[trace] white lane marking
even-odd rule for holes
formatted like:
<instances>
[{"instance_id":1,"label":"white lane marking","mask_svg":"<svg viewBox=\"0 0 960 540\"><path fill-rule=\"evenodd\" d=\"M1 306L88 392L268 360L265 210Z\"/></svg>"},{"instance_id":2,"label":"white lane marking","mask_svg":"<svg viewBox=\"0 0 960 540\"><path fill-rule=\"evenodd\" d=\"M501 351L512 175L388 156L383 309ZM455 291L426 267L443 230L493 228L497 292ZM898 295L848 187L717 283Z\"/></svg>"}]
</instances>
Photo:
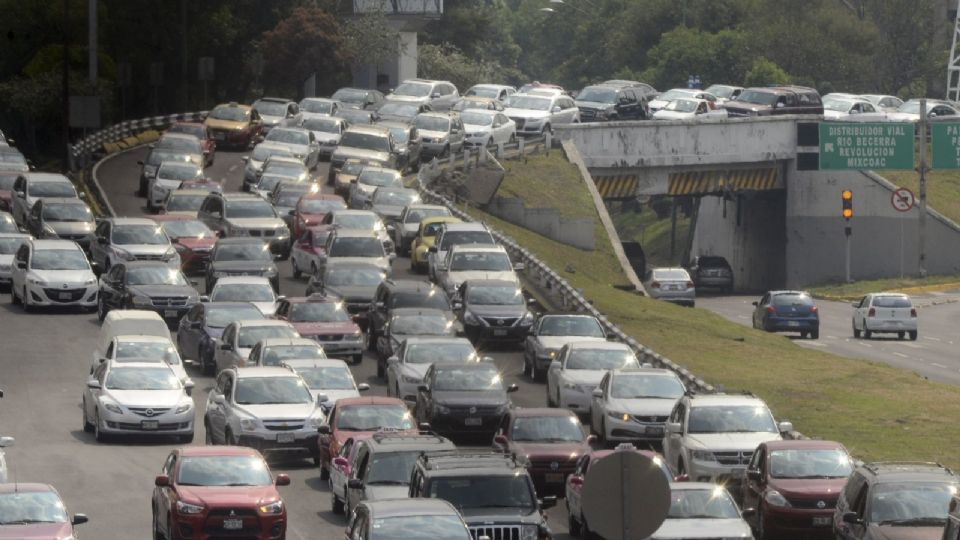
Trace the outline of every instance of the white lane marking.
<instances>
[{"instance_id":1,"label":"white lane marking","mask_svg":"<svg viewBox=\"0 0 960 540\"><path fill-rule=\"evenodd\" d=\"M750 318L744 315L737 315L737 318L746 320L746 319Z\"/></svg>"},{"instance_id":2,"label":"white lane marking","mask_svg":"<svg viewBox=\"0 0 960 540\"><path fill-rule=\"evenodd\" d=\"M902 353L897 352L893 352L894 355L904 358L911 358L907 355Z\"/></svg>"},{"instance_id":3,"label":"white lane marking","mask_svg":"<svg viewBox=\"0 0 960 540\"><path fill-rule=\"evenodd\" d=\"M943 341L939 338L934 337L924 336L924 339L927 340L940 342Z\"/></svg>"},{"instance_id":4,"label":"white lane marking","mask_svg":"<svg viewBox=\"0 0 960 540\"><path fill-rule=\"evenodd\" d=\"M228 172L232 172L236 170L238 168L238 164L234 164L228 168Z\"/></svg>"},{"instance_id":5,"label":"white lane marking","mask_svg":"<svg viewBox=\"0 0 960 540\"><path fill-rule=\"evenodd\" d=\"M836 336L835 336L830 335L826 336L826 338L831 339L840 339Z\"/></svg>"},{"instance_id":6,"label":"white lane marking","mask_svg":"<svg viewBox=\"0 0 960 540\"><path fill-rule=\"evenodd\" d=\"M829 346L826 344L813 341L802 341L797 343L801 344L799 345L807 346L824 348Z\"/></svg>"},{"instance_id":7,"label":"white lane marking","mask_svg":"<svg viewBox=\"0 0 960 540\"><path fill-rule=\"evenodd\" d=\"M872 345L868 343L862 341L858 341L857 343L862 346L870 348L872 348Z\"/></svg>"},{"instance_id":8,"label":"white lane marking","mask_svg":"<svg viewBox=\"0 0 960 540\"><path fill-rule=\"evenodd\" d=\"M902 343L902 345L910 348L917 349L922 349L925 348L921 345L916 344L912 343Z\"/></svg>"},{"instance_id":9,"label":"white lane marking","mask_svg":"<svg viewBox=\"0 0 960 540\"><path fill-rule=\"evenodd\" d=\"M944 369L948 369L947 366L934 362L932 362L931 365Z\"/></svg>"}]
</instances>

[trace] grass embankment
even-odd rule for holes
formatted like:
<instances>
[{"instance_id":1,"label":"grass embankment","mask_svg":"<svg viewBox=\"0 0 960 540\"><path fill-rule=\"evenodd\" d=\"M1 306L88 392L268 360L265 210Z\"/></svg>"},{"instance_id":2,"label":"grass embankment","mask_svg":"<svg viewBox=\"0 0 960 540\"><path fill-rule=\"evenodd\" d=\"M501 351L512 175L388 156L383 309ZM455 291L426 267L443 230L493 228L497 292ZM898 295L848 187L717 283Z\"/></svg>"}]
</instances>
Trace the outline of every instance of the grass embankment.
<instances>
[{"instance_id":1,"label":"grass embankment","mask_svg":"<svg viewBox=\"0 0 960 540\"><path fill-rule=\"evenodd\" d=\"M817 297L831 300L846 301L858 300L867 293L880 291L893 292L901 292L909 294L960 289L960 275L952 275L942 276L938 275L925 278L910 277L860 281L848 284L829 284L819 285L810 289L811 293Z\"/></svg>"},{"instance_id":2,"label":"grass embankment","mask_svg":"<svg viewBox=\"0 0 960 540\"><path fill-rule=\"evenodd\" d=\"M927 183L927 205L953 221L960 223L960 170L929 171L926 176ZM915 196L919 196L919 174L913 171L877 171L877 173L899 187L905 187L911 190Z\"/></svg>"},{"instance_id":3,"label":"grass embankment","mask_svg":"<svg viewBox=\"0 0 960 540\"><path fill-rule=\"evenodd\" d=\"M684 308L652 300L612 287L626 282L594 212L598 249L590 253L562 244L470 208L471 214L509 235L535 253L579 289L627 333L662 354L683 365L712 384L722 384L729 390L748 389L767 401L778 418L793 420L797 429L810 436L843 441L853 453L865 460L890 459L933 460L960 467L960 432L956 431L954 419L960 417L960 387L926 381L913 373L881 364L845 358L801 348L782 336L756 331L728 321L706 310ZM560 183L561 176L550 177L549 168L539 169L538 161L532 158L518 175L518 164L511 164L501 189L540 206L545 192L573 198L586 191L580 180Z\"/></svg>"}]
</instances>

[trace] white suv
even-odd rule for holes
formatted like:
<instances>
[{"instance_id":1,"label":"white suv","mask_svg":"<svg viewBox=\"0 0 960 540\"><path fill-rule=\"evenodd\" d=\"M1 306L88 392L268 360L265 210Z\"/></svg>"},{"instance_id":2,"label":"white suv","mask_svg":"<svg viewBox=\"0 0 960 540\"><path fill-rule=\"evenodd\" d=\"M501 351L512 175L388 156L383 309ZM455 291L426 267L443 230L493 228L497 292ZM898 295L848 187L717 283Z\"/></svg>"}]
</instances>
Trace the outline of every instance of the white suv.
<instances>
[{"instance_id":1,"label":"white suv","mask_svg":"<svg viewBox=\"0 0 960 540\"><path fill-rule=\"evenodd\" d=\"M96 308L98 299L98 284L97 279L85 254L76 242L67 240L38 239L27 239L17 251L11 273L11 299L14 304L20 303L27 312L35 306L81 306L92 310Z\"/></svg>"},{"instance_id":2,"label":"white suv","mask_svg":"<svg viewBox=\"0 0 960 540\"><path fill-rule=\"evenodd\" d=\"M451 82L423 79L409 79L403 81L394 91L385 97L387 101L428 105L434 111L449 111L454 104L460 100L460 95L456 87Z\"/></svg>"},{"instance_id":3,"label":"white suv","mask_svg":"<svg viewBox=\"0 0 960 540\"><path fill-rule=\"evenodd\" d=\"M782 434L794 430L790 422L776 423L772 414L763 400L748 394L707 394L703 395L684 395L674 408L667 422L663 445L665 459L680 474L687 474L692 482L739 483L756 447L763 442L782 439Z\"/></svg>"},{"instance_id":4,"label":"white suv","mask_svg":"<svg viewBox=\"0 0 960 540\"><path fill-rule=\"evenodd\" d=\"M325 421L323 410L312 397L307 384L293 371L280 367L227 368L217 376L215 388L209 394L204 417L207 444L223 444L249 446L265 452L274 451L305 453L312 457L315 464L319 464L318 429Z\"/></svg>"},{"instance_id":5,"label":"white suv","mask_svg":"<svg viewBox=\"0 0 960 540\"><path fill-rule=\"evenodd\" d=\"M91 237L90 246L91 260L99 264L105 272L115 263L125 261L154 261L163 262L172 268L179 269L181 262L180 256L163 230L155 221L145 218L108 218L99 222Z\"/></svg>"}]
</instances>

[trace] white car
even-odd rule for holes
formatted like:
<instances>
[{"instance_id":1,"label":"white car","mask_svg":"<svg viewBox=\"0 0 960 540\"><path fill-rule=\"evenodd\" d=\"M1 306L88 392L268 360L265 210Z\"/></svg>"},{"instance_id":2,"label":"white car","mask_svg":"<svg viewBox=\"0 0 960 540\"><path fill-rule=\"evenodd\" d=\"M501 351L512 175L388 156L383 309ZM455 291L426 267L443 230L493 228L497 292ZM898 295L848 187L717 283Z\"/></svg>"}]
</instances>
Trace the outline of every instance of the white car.
<instances>
[{"instance_id":1,"label":"white car","mask_svg":"<svg viewBox=\"0 0 960 540\"><path fill-rule=\"evenodd\" d=\"M676 374L669 370L644 367L640 369L622 369L609 371L592 394L591 417L591 429L605 442L638 441L661 441L665 432L665 424L676 403L685 392L685 387Z\"/></svg>"},{"instance_id":2,"label":"white car","mask_svg":"<svg viewBox=\"0 0 960 540\"><path fill-rule=\"evenodd\" d=\"M91 236L90 245L91 260L99 265L105 272L117 262L128 261L162 261L171 268L180 269L181 261L179 254L162 228L157 222L147 218L124 218L107 218L100 221Z\"/></svg>"},{"instance_id":3,"label":"white car","mask_svg":"<svg viewBox=\"0 0 960 540\"><path fill-rule=\"evenodd\" d=\"M428 273L432 281L439 282L439 272L444 270L443 266L447 259L447 253L454 246L462 244L476 244L493 246L497 244L495 239L484 223L476 222L468 222L466 223L444 223L438 232L433 245L428 249L427 258Z\"/></svg>"},{"instance_id":4,"label":"white car","mask_svg":"<svg viewBox=\"0 0 960 540\"><path fill-rule=\"evenodd\" d=\"M404 188L403 180L400 171L384 168L366 166L363 169L355 182L351 183L348 198L347 196L348 203L351 209L365 209L375 190L380 187L389 187Z\"/></svg>"},{"instance_id":5,"label":"white car","mask_svg":"<svg viewBox=\"0 0 960 540\"><path fill-rule=\"evenodd\" d=\"M310 393L306 383L300 376L286 368L274 367L252 367L248 368L231 368L220 373L217 377L215 386L208 397L204 419L208 444L220 444L250 446L258 449L262 452L292 452L311 455L315 465L319 465L319 450L317 444L317 430L325 421L325 414Z\"/></svg>"},{"instance_id":6,"label":"white car","mask_svg":"<svg viewBox=\"0 0 960 540\"><path fill-rule=\"evenodd\" d=\"M248 360L255 345L262 340L272 338L300 338L299 334L289 322L272 319L262 319L260 320L250 320L234 321L226 327L217 342L217 346L214 355L216 373L234 366L244 367L249 365Z\"/></svg>"},{"instance_id":7,"label":"white car","mask_svg":"<svg viewBox=\"0 0 960 540\"><path fill-rule=\"evenodd\" d=\"M918 122L920 118L920 99L910 99L902 104L897 110L887 113L887 120L894 122ZM934 99L927 99L926 104L927 114L928 118L953 117L960 115L960 110L950 103L945 101Z\"/></svg>"},{"instance_id":8,"label":"white car","mask_svg":"<svg viewBox=\"0 0 960 540\"><path fill-rule=\"evenodd\" d=\"M97 279L85 254L75 241L63 240L48 240L26 239L15 254L11 277L11 301L15 304L22 304L24 310L28 311L36 307L69 306L78 306L90 309L96 309L99 288Z\"/></svg>"},{"instance_id":9,"label":"white car","mask_svg":"<svg viewBox=\"0 0 960 540\"><path fill-rule=\"evenodd\" d=\"M886 118L886 114L877 110L871 102L857 97L845 98L825 96L822 99L824 110L824 119L828 120L845 119L855 115L864 120L868 119L876 121L880 121Z\"/></svg>"},{"instance_id":10,"label":"white car","mask_svg":"<svg viewBox=\"0 0 960 540\"><path fill-rule=\"evenodd\" d=\"M320 159L329 160L340 141L340 138L347 127L345 121L339 118L318 116L318 117L305 118L302 124L303 128L311 131L319 146L319 153Z\"/></svg>"},{"instance_id":11,"label":"white car","mask_svg":"<svg viewBox=\"0 0 960 540\"><path fill-rule=\"evenodd\" d=\"M516 138L516 122L501 112L489 110L471 109L459 113L465 132L465 144L479 146L494 146L513 142Z\"/></svg>"},{"instance_id":12,"label":"white car","mask_svg":"<svg viewBox=\"0 0 960 540\"><path fill-rule=\"evenodd\" d=\"M251 366L278 367L288 360L297 359L322 360L327 358L322 346L313 340L301 337L272 337L261 340L254 345L249 354L245 365Z\"/></svg>"},{"instance_id":13,"label":"white car","mask_svg":"<svg viewBox=\"0 0 960 540\"><path fill-rule=\"evenodd\" d=\"M465 97L476 97L492 99L502 103L510 96L517 92L515 88L511 86L494 84L478 84L469 88L463 95Z\"/></svg>"},{"instance_id":14,"label":"white car","mask_svg":"<svg viewBox=\"0 0 960 540\"><path fill-rule=\"evenodd\" d=\"M744 89L743 87L720 84L715 84L706 88L704 91L717 97L717 104L722 105L728 101L736 99Z\"/></svg>"},{"instance_id":15,"label":"white car","mask_svg":"<svg viewBox=\"0 0 960 540\"><path fill-rule=\"evenodd\" d=\"M249 191L257 184L259 175L263 170L263 166L265 161L272 156L293 157L292 151L285 145L274 143L261 142L254 147L250 155L241 158L246 164L244 169L243 183L242 187L244 191Z\"/></svg>"},{"instance_id":16,"label":"white car","mask_svg":"<svg viewBox=\"0 0 960 540\"><path fill-rule=\"evenodd\" d=\"M515 122L517 135L543 135L548 132L552 132L552 126L576 123L580 121L580 112L573 99L569 96L563 94L547 95L537 95L532 94L514 94L507 99L503 113Z\"/></svg>"},{"instance_id":17,"label":"white car","mask_svg":"<svg viewBox=\"0 0 960 540\"><path fill-rule=\"evenodd\" d=\"M385 251L389 253L394 251L395 247L384 222L375 212L368 210L358 210L345 209L329 212L320 223L324 225L331 225L339 229L364 230L371 231L382 241Z\"/></svg>"},{"instance_id":18,"label":"white car","mask_svg":"<svg viewBox=\"0 0 960 540\"><path fill-rule=\"evenodd\" d=\"M0 236L0 285L9 286L11 282L14 263L14 256L24 242L32 238L29 234L11 233L2 233Z\"/></svg>"},{"instance_id":19,"label":"white car","mask_svg":"<svg viewBox=\"0 0 960 540\"><path fill-rule=\"evenodd\" d=\"M701 99L683 98L679 98L671 101L653 114L652 119L659 120L688 119L700 116L726 116L726 109L716 110L711 109L708 101Z\"/></svg>"},{"instance_id":20,"label":"white car","mask_svg":"<svg viewBox=\"0 0 960 540\"><path fill-rule=\"evenodd\" d=\"M193 381L181 382L168 365L161 363L122 363L106 362L97 366L87 382L82 401L83 427L85 432L93 432L97 441L102 442L112 435L130 435L159 434L176 436L180 444L193 442L195 413L193 400L186 391L194 386Z\"/></svg>"},{"instance_id":21,"label":"white car","mask_svg":"<svg viewBox=\"0 0 960 540\"><path fill-rule=\"evenodd\" d=\"M437 283L444 289L449 297L453 297L463 282L475 279L507 281L520 285L520 280L505 248L499 245L495 246L464 244L454 246L447 252L447 256L436 272Z\"/></svg>"},{"instance_id":22,"label":"white car","mask_svg":"<svg viewBox=\"0 0 960 540\"><path fill-rule=\"evenodd\" d=\"M716 105L717 97L703 90L696 89L676 88L660 94L649 102L649 108L652 114L666 107L667 104L674 100L683 98L690 99L704 100Z\"/></svg>"},{"instance_id":23,"label":"white car","mask_svg":"<svg viewBox=\"0 0 960 540\"><path fill-rule=\"evenodd\" d=\"M568 343L592 340L599 343L606 342L606 334L599 321L591 315L585 314L546 314L541 316L524 342L524 374L529 373L533 379L541 379L563 346Z\"/></svg>"},{"instance_id":24,"label":"white car","mask_svg":"<svg viewBox=\"0 0 960 540\"><path fill-rule=\"evenodd\" d=\"M399 254L408 255L412 244L418 234L421 221L429 217L450 216L450 211L446 206L417 203L406 206L401 213L397 221L393 226L393 237L395 249Z\"/></svg>"},{"instance_id":25,"label":"white car","mask_svg":"<svg viewBox=\"0 0 960 540\"><path fill-rule=\"evenodd\" d=\"M452 83L446 81L420 79L409 79L401 82L385 99L389 101L428 105L435 111L447 111L461 98L457 89Z\"/></svg>"},{"instance_id":26,"label":"white car","mask_svg":"<svg viewBox=\"0 0 960 540\"><path fill-rule=\"evenodd\" d=\"M272 316L275 312L278 298L268 278L260 276L226 276L218 279L209 296L210 302L251 302L267 316Z\"/></svg>"},{"instance_id":27,"label":"white car","mask_svg":"<svg viewBox=\"0 0 960 540\"><path fill-rule=\"evenodd\" d=\"M789 422L776 423L766 404L760 399L751 395L738 394L705 394L682 396L668 418L663 444L664 457L677 474L687 474L691 481L737 485L729 488L734 493L739 484L756 448L763 442L782 439L782 433L794 430Z\"/></svg>"},{"instance_id":28,"label":"white car","mask_svg":"<svg viewBox=\"0 0 960 540\"><path fill-rule=\"evenodd\" d=\"M633 350L624 343L586 341L567 343L559 352L556 359L551 362L547 374L547 406L568 409L580 414L590 414L594 390L600 383L608 371L614 369L639 368L640 365Z\"/></svg>"},{"instance_id":29,"label":"white car","mask_svg":"<svg viewBox=\"0 0 960 540\"><path fill-rule=\"evenodd\" d=\"M435 156L443 157L460 153L463 148L465 140L465 131L459 116L455 114L432 112L424 112L416 115L414 123L421 137L421 159L426 162Z\"/></svg>"},{"instance_id":30,"label":"white car","mask_svg":"<svg viewBox=\"0 0 960 540\"><path fill-rule=\"evenodd\" d=\"M903 101L895 96L883 95L866 94L858 96L861 99L867 100L875 106L879 111L888 112L896 111L903 103Z\"/></svg>"},{"instance_id":31,"label":"white car","mask_svg":"<svg viewBox=\"0 0 960 540\"><path fill-rule=\"evenodd\" d=\"M199 189L179 189L169 193L160 206L159 212L162 214L183 215L196 217L199 210L210 191Z\"/></svg>"},{"instance_id":32,"label":"white car","mask_svg":"<svg viewBox=\"0 0 960 540\"><path fill-rule=\"evenodd\" d=\"M727 489L710 483L694 482L670 483L670 494L671 502L666 519L650 538L650 540L670 540L681 539L688 540L721 538L726 539L753 539L753 534L749 525L742 517L751 515L755 510L741 512Z\"/></svg>"},{"instance_id":33,"label":"white car","mask_svg":"<svg viewBox=\"0 0 960 540\"><path fill-rule=\"evenodd\" d=\"M327 98L309 97L302 99L299 103L299 107L302 118L301 125L309 119L321 118L335 116L340 107L340 103L335 100Z\"/></svg>"},{"instance_id":34,"label":"white car","mask_svg":"<svg viewBox=\"0 0 960 540\"><path fill-rule=\"evenodd\" d=\"M319 263L316 274L323 276L328 262L333 261L360 262L376 265L387 275L391 274L393 261L396 256L392 253L388 254L385 249L382 240L374 233L370 231L347 229L338 229L329 235L323 252L319 257Z\"/></svg>"},{"instance_id":35,"label":"white car","mask_svg":"<svg viewBox=\"0 0 960 540\"><path fill-rule=\"evenodd\" d=\"M294 157L302 161L307 168L311 170L315 169L319 162L319 153L320 149L319 145L311 130L300 128L278 128L273 129L267 134L264 142L285 146L290 150Z\"/></svg>"},{"instance_id":36,"label":"white car","mask_svg":"<svg viewBox=\"0 0 960 540\"><path fill-rule=\"evenodd\" d=\"M435 363L461 363L481 360L471 342L465 338L425 337L414 337L403 340L394 355L387 359L386 377L387 381L387 394L402 400L412 407L416 404L419 385L423 384L423 378L429 367Z\"/></svg>"},{"instance_id":37,"label":"white car","mask_svg":"<svg viewBox=\"0 0 960 540\"><path fill-rule=\"evenodd\" d=\"M24 225L29 212L37 200L45 198L81 198L73 184L67 177L60 174L31 172L22 174L15 180L11 200L11 212L17 224Z\"/></svg>"},{"instance_id":38,"label":"white car","mask_svg":"<svg viewBox=\"0 0 960 540\"><path fill-rule=\"evenodd\" d=\"M878 333L895 333L900 340L909 335L909 340L916 340L918 335L918 314L909 296L897 293L872 293L865 296L859 301L853 303L854 309L852 324L854 337L858 339L862 335L866 340Z\"/></svg>"},{"instance_id":39,"label":"white car","mask_svg":"<svg viewBox=\"0 0 960 540\"><path fill-rule=\"evenodd\" d=\"M345 361L338 359L309 359L299 358L284 360L282 366L291 369L301 377L307 385L314 399L326 409L331 408L339 399L355 397L359 397L360 393L371 389L368 383L357 384L350 370Z\"/></svg>"},{"instance_id":40,"label":"white car","mask_svg":"<svg viewBox=\"0 0 960 540\"><path fill-rule=\"evenodd\" d=\"M131 363L163 363L169 366L180 381L185 383L190 379L185 370L185 361L181 359L176 347L169 336L137 335L120 335L114 338L108 346L103 356L99 358L91 366L90 371L91 375L100 364L107 362L118 364Z\"/></svg>"},{"instance_id":41,"label":"white car","mask_svg":"<svg viewBox=\"0 0 960 540\"><path fill-rule=\"evenodd\" d=\"M184 181L204 180L204 173L201 166L188 162L169 161L161 163L155 175L149 179L147 204L148 210L155 211L159 209L172 191L177 190Z\"/></svg>"},{"instance_id":42,"label":"white car","mask_svg":"<svg viewBox=\"0 0 960 540\"><path fill-rule=\"evenodd\" d=\"M166 322L160 314L151 310L144 310L132 309L110 311L102 321L95 347L92 353L92 365L95 366L101 363L100 360L108 357L108 350L118 336L154 336L172 340L172 335Z\"/></svg>"}]
</instances>

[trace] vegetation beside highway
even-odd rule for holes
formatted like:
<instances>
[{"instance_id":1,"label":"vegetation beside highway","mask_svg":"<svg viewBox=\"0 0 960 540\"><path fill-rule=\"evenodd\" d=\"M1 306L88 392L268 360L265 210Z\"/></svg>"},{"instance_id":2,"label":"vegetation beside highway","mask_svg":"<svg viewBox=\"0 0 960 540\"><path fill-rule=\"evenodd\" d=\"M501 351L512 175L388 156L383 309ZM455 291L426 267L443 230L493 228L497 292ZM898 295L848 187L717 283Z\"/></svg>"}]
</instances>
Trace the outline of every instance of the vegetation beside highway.
<instances>
[{"instance_id":1,"label":"vegetation beside highway","mask_svg":"<svg viewBox=\"0 0 960 540\"><path fill-rule=\"evenodd\" d=\"M880 291L893 292L903 292L909 294L960 289L960 275L938 275L925 278L909 277L859 281L852 283L839 283L818 285L810 289L811 294L819 298L841 301L851 301L858 300L867 293Z\"/></svg>"},{"instance_id":2,"label":"vegetation beside highway","mask_svg":"<svg viewBox=\"0 0 960 540\"><path fill-rule=\"evenodd\" d=\"M960 223L960 171L952 171L948 170L938 171L927 172L927 202L929 207L934 209L955 222ZM919 174L913 171L877 171L880 175L899 187L905 187L909 189L918 197L919 191Z\"/></svg>"},{"instance_id":3,"label":"vegetation beside highway","mask_svg":"<svg viewBox=\"0 0 960 540\"><path fill-rule=\"evenodd\" d=\"M734 323L705 310L684 308L653 300L613 287L627 283L592 206L580 211L594 216L599 248L591 253L561 244L472 208L468 212L517 240L560 273L623 330L651 348L682 365L714 385L723 385L728 391L749 390L768 402L778 419L793 421L797 429L809 436L840 441L863 460L891 459L939 461L955 467L960 465L960 435L954 427L954 419L960 416L960 387L928 381L911 372L868 361L845 358L800 347L784 336L764 333ZM579 178L572 179L566 175L551 176L534 158L522 167L512 164L501 189L524 198L529 204L539 206L544 191L578 199L586 190Z\"/></svg>"}]
</instances>

